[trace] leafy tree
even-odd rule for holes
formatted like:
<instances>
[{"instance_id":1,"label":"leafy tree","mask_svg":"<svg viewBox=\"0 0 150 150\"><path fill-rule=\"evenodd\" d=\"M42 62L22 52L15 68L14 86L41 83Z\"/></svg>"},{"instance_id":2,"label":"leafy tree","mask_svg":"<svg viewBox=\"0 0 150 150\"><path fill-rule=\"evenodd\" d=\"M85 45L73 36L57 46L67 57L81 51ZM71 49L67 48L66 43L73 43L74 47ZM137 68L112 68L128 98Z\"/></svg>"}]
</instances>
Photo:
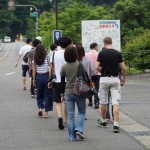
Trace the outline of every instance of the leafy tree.
<instances>
[{"instance_id":1,"label":"leafy tree","mask_svg":"<svg viewBox=\"0 0 150 150\"><path fill-rule=\"evenodd\" d=\"M126 44L124 50L126 52L130 52L126 55L123 56L125 56L124 59L125 57L125 62L128 63L129 58L131 62L131 64L134 64L134 66L131 66L138 69L142 69L146 68L145 69L150 67L150 41L149 43L150 35L150 30L148 30L144 32L144 34L138 36L130 41L126 42ZM139 64L139 63L143 63L144 64ZM147 50L149 51L144 51ZM134 53L131 53L132 52Z\"/></svg>"},{"instance_id":2,"label":"leafy tree","mask_svg":"<svg viewBox=\"0 0 150 150\"><path fill-rule=\"evenodd\" d=\"M49 49L49 46L52 42L53 44L53 31L55 28L55 14L50 12L46 12L46 11L42 13L39 19L39 35L43 38L42 43L47 47L45 48Z\"/></svg>"},{"instance_id":3,"label":"leafy tree","mask_svg":"<svg viewBox=\"0 0 150 150\"><path fill-rule=\"evenodd\" d=\"M120 19L121 21L121 30L122 44L125 45L125 41L126 41L130 40L139 35L142 33L144 33L145 29L149 29L150 19L149 20L150 12L149 10L150 6L150 1L148 0L128 0L119 0L114 6L114 7L111 12L114 14L114 19Z\"/></svg>"},{"instance_id":4,"label":"leafy tree","mask_svg":"<svg viewBox=\"0 0 150 150\"><path fill-rule=\"evenodd\" d=\"M0 19L1 17L0 22L0 37L3 38L5 36L11 36L12 33L10 28L8 27L11 26L11 25L16 18L15 18L14 14L9 11L5 9L1 9L0 12Z\"/></svg>"},{"instance_id":5,"label":"leafy tree","mask_svg":"<svg viewBox=\"0 0 150 150\"><path fill-rule=\"evenodd\" d=\"M94 7L89 9L89 5L82 2L73 2L72 4L70 3L70 7L65 9L65 10L58 15L59 27L60 31L61 29L63 33L63 35L70 36L72 40L81 41L81 21L83 20L87 20L106 19L110 19L111 17L111 15L104 7L100 6ZM43 43L47 46L49 46L52 42L52 33L55 28L55 15L54 13L46 12L46 11L42 13L39 19L39 33L44 39ZM70 0L67 1L70 2L72 1Z\"/></svg>"},{"instance_id":6,"label":"leafy tree","mask_svg":"<svg viewBox=\"0 0 150 150\"><path fill-rule=\"evenodd\" d=\"M78 41L81 41L81 24L82 20L90 20L105 19L109 19L111 15L109 13L104 7L100 6L94 7L91 9L90 10L88 4L86 4L82 2L74 2L72 6L70 8L66 8L65 11L60 14L59 15L59 20L60 28L63 32L63 35L68 35L72 38L71 39Z\"/></svg>"},{"instance_id":7,"label":"leafy tree","mask_svg":"<svg viewBox=\"0 0 150 150\"><path fill-rule=\"evenodd\" d=\"M78 3L74 2L70 8L66 8L66 10L60 14L59 15L59 27L60 25L59 30L60 28L63 32L63 36L64 35L70 36L72 40L80 41L81 39L81 22L82 20L86 20L87 17L90 13L90 9L88 9L88 5L81 2Z\"/></svg>"},{"instance_id":8,"label":"leafy tree","mask_svg":"<svg viewBox=\"0 0 150 150\"><path fill-rule=\"evenodd\" d=\"M26 28L25 32L26 30L25 35L26 37L31 38L33 39L36 35L35 34L35 23L31 18L27 18L27 24L25 30Z\"/></svg>"}]
</instances>

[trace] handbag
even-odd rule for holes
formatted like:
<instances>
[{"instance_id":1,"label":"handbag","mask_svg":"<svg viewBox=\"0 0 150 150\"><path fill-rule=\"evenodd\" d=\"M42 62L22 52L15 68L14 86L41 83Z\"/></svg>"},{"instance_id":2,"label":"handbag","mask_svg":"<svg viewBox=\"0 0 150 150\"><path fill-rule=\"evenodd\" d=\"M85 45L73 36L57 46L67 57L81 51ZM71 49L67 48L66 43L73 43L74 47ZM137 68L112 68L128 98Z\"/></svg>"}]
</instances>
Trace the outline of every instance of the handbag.
<instances>
[{"instance_id":1,"label":"handbag","mask_svg":"<svg viewBox=\"0 0 150 150\"><path fill-rule=\"evenodd\" d=\"M85 72L85 70L82 64L83 63L79 63L78 67L78 71L75 83L74 85L73 94L82 98L88 98L92 97L92 94L90 86L90 82L89 78L87 74L87 72Z\"/></svg>"}]
</instances>

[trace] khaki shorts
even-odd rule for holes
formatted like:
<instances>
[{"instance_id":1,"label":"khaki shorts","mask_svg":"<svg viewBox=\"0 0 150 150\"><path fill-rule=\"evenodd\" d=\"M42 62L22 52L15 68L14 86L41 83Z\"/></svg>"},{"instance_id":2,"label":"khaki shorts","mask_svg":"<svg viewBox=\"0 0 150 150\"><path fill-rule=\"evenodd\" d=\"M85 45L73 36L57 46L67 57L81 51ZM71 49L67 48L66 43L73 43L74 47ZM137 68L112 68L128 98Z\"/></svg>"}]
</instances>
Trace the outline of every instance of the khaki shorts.
<instances>
[{"instance_id":1,"label":"khaki shorts","mask_svg":"<svg viewBox=\"0 0 150 150\"><path fill-rule=\"evenodd\" d=\"M108 93L110 90L111 94L112 105L119 105L119 102L121 98L120 83L120 79L117 77L101 77L100 80L99 96L100 100L100 104L108 104Z\"/></svg>"}]
</instances>

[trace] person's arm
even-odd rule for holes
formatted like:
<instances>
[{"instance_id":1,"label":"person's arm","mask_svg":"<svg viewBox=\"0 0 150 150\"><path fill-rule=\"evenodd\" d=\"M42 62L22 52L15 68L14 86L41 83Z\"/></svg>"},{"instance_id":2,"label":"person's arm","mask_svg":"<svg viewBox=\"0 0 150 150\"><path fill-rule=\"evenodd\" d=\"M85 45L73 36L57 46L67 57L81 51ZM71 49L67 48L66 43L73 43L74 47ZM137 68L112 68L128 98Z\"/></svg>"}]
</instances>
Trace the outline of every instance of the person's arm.
<instances>
[{"instance_id":1,"label":"person's arm","mask_svg":"<svg viewBox=\"0 0 150 150\"><path fill-rule=\"evenodd\" d=\"M28 56L28 66L30 66L31 62L31 60Z\"/></svg>"},{"instance_id":2,"label":"person's arm","mask_svg":"<svg viewBox=\"0 0 150 150\"><path fill-rule=\"evenodd\" d=\"M94 77L96 74L95 66L94 65L91 59L89 59L90 61L90 78L91 80L93 75Z\"/></svg>"},{"instance_id":3,"label":"person's arm","mask_svg":"<svg viewBox=\"0 0 150 150\"><path fill-rule=\"evenodd\" d=\"M17 58L17 60L15 64L15 66L16 68L21 57L21 54L19 54Z\"/></svg>"},{"instance_id":4,"label":"person's arm","mask_svg":"<svg viewBox=\"0 0 150 150\"><path fill-rule=\"evenodd\" d=\"M49 71L50 75L54 73L54 64L55 63L51 62L50 63Z\"/></svg>"},{"instance_id":5,"label":"person's arm","mask_svg":"<svg viewBox=\"0 0 150 150\"><path fill-rule=\"evenodd\" d=\"M32 64L32 70L33 70L32 74L33 80L33 86L37 85L36 84L36 65L34 64Z\"/></svg>"},{"instance_id":6,"label":"person's arm","mask_svg":"<svg viewBox=\"0 0 150 150\"><path fill-rule=\"evenodd\" d=\"M52 72L52 67L53 67L52 63L50 63L49 68L49 78L51 76ZM48 88L52 88L53 83L52 82L48 82Z\"/></svg>"},{"instance_id":7,"label":"person's arm","mask_svg":"<svg viewBox=\"0 0 150 150\"><path fill-rule=\"evenodd\" d=\"M121 64L120 62L121 71L122 69L122 74L121 85L125 84L126 74L126 67L123 61Z\"/></svg>"},{"instance_id":8,"label":"person's arm","mask_svg":"<svg viewBox=\"0 0 150 150\"><path fill-rule=\"evenodd\" d=\"M102 67L100 67L100 62L96 61L95 65L95 69L100 72L102 69Z\"/></svg>"}]
</instances>

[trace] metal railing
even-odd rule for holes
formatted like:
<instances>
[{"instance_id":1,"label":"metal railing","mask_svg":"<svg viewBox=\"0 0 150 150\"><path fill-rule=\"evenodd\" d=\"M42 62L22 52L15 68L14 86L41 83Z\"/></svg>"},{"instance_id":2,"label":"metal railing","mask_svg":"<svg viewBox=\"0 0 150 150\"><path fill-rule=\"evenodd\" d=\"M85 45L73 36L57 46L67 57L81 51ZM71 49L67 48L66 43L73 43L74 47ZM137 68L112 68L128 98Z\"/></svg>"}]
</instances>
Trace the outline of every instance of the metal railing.
<instances>
[{"instance_id":1,"label":"metal railing","mask_svg":"<svg viewBox=\"0 0 150 150\"><path fill-rule=\"evenodd\" d=\"M125 63L128 68L127 73L128 74L132 74L132 69L134 73L134 69L139 73L144 73L145 71L150 69L150 50L139 50L141 51L129 52L122 52L122 55Z\"/></svg>"}]
</instances>

